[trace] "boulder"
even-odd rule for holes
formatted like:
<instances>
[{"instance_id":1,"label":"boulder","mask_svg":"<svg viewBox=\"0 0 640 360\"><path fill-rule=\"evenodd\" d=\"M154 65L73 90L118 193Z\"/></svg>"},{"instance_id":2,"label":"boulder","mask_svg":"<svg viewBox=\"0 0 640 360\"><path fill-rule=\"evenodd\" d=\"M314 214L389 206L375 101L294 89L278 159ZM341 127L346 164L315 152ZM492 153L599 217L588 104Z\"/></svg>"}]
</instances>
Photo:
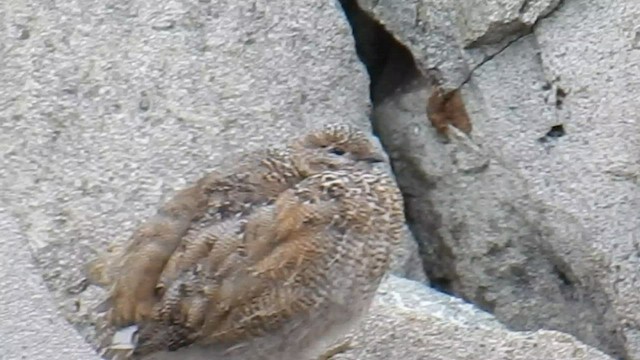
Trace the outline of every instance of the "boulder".
<instances>
[{"instance_id":1,"label":"boulder","mask_svg":"<svg viewBox=\"0 0 640 360\"><path fill-rule=\"evenodd\" d=\"M0 5L0 19L4 19L0 49L0 104L0 198L6 221L20 230L6 233L4 243L21 255L17 268L25 265L27 257L16 250L28 248L63 315L93 344L98 345L94 324L101 321L93 310L104 296L104 290L87 283L84 266L109 244L125 242L137 224L154 213L163 200L211 170L235 164L249 151L282 143L324 123L345 122L370 130L367 76L355 53L351 31L338 3L306 1L120 1L65 1L51 3L32 1L6 2ZM405 248L397 252L394 263L399 274L425 279L409 232ZM8 353L19 353L21 345L12 343ZM49 316L46 309L40 314L34 310L33 318ZM11 324L11 318L2 318L1 324ZM41 334L56 334L54 329Z\"/></svg>"},{"instance_id":2,"label":"boulder","mask_svg":"<svg viewBox=\"0 0 640 360\"><path fill-rule=\"evenodd\" d=\"M608 5L593 1L481 1L459 2L418 0L414 1L360 1L360 23L366 15L390 34L391 40L382 47L412 58L399 60L388 58L382 68L393 68L399 64L415 63L415 77L374 98L373 124L392 160L395 174L406 197L408 221L418 241L428 277L434 286L467 300L489 311L511 328L521 330L551 329L563 331L618 358L640 359L640 300L637 275L640 228L638 179L640 175L640 140L636 105L640 84L635 80L639 62L638 31L631 21L640 15L640 5L631 0ZM439 89L454 91L462 98L468 129L449 125L446 136L436 131L428 114L429 101ZM359 53L366 64L377 63L375 55L380 48L375 45ZM379 71L378 88L394 82L393 74ZM449 109L450 124L455 124L457 109ZM355 28L356 41L367 41ZM445 38L448 44L439 49Z\"/></svg>"},{"instance_id":3,"label":"boulder","mask_svg":"<svg viewBox=\"0 0 640 360\"><path fill-rule=\"evenodd\" d=\"M83 266L110 243L126 241L137 224L154 213L161 202L208 171L240 161L247 152L284 141L325 123L340 121L377 132L388 153L407 204L408 224L419 243L410 236L394 258L394 272L422 283L392 277L382 287L369 317L354 333L356 346L334 358L468 359L473 358L606 359L602 352L640 360L636 283L638 218L638 129L633 117L638 38L631 24L640 12L631 0L604 8L594 0L579 2L504 0L500 2L403 1L360 2L372 17L359 18L376 31L368 47L359 42L351 12L344 16L339 3L306 1L140 0L69 0L50 2L23 0L1 4L0 59L0 229L5 238L0 247L0 332L7 341L0 343L0 355L33 359L97 359L87 343L98 346L96 306L103 298L105 291L87 282ZM446 143L430 124L425 108L433 90L431 74L436 70L445 89L458 88L472 124L471 134L451 128ZM376 44L388 46L375 71L368 65L372 88L356 53L379 55ZM434 287L476 304L471 305L425 286L424 269Z\"/></svg>"},{"instance_id":4,"label":"boulder","mask_svg":"<svg viewBox=\"0 0 640 360\"><path fill-rule=\"evenodd\" d=\"M490 315L463 301L443 294L414 281L391 276L382 285L372 307L370 315L358 330L354 332L350 343L351 349L334 356L332 360L357 360L392 359L421 360L469 360L473 359L546 360L603 360L611 358L600 351L581 343L570 335L554 331L541 330L533 332L514 332L507 329Z\"/></svg>"}]
</instances>

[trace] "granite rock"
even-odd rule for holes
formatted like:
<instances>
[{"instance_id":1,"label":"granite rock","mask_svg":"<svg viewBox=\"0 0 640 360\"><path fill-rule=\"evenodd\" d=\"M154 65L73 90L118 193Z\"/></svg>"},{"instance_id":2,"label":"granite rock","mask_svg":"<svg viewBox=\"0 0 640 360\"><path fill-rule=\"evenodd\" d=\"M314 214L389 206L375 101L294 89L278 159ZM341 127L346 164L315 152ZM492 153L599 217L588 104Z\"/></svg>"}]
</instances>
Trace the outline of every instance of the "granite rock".
<instances>
[{"instance_id":1,"label":"granite rock","mask_svg":"<svg viewBox=\"0 0 640 360\"><path fill-rule=\"evenodd\" d=\"M433 285L485 308L511 328L523 330L550 329L566 332L618 358L640 359L640 304L637 273L640 230L638 179L640 175L640 130L636 114L640 84L635 80L640 57L636 19L640 14L640 5L630 0L608 6L595 1L533 1L437 2L416 0L407 2L359 1L363 9L391 33L399 46L405 48L415 60L417 78L398 87L397 91L374 104L374 125L389 154L408 205L408 220L420 244L424 266ZM469 135L450 126L448 140L436 133L426 113L427 100L437 86L460 91L473 129ZM436 39L452 39L441 52L433 51Z\"/></svg>"},{"instance_id":2,"label":"granite rock","mask_svg":"<svg viewBox=\"0 0 640 360\"><path fill-rule=\"evenodd\" d=\"M336 360L402 359L413 360L468 360L472 359L547 360L598 360L612 359L602 352L581 343L571 336L561 332L542 330L531 332L517 332L509 331L488 314L465 302L445 295L416 282L391 276L381 287L372 307L371 314L357 331L353 333L350 344L352 348L333 357Z\"/></svg>"},{"instance_id":3,"label":"granite rock","mask_svg":"<svg viewBox=\"0 0 640 360\"><path fill-rule=\"evenodd\" d=\"M126 241L136 225L155 212L162 201L212 169L232 165L250 151L283 142L325 123L345 122L370 130L367 76L355 53L351 31L338 2L290 1L207 1L185 0L147 1L8 1L0 4L0 83L0 197L3 220L16 229L3 235L7 251L15 248L16 263L7 263L9 300L16 297L21 277L33 276L33 268L25 268L31 260L38 266L51 294L44 292L41 284L31 290L47 301L51 295L64 317L94 346L99 342L93 324L100 321L93 309L104 297L104 290L86 282L84 265L110 244ZM401 274L425 279L409 232L405 247L396 255L394 263ZM21 315L45 319L51 317L51 305ZM10 340L0 354L20 354L22 344ZM36 346L53 349L60 340L44 340ZM55 337L57 320L42 335ZM1 323L10 325L14 303ZM75 346L72 335L59 334ZM33 259L23 254L28 248Z\"/></svg>"}]
</instances>

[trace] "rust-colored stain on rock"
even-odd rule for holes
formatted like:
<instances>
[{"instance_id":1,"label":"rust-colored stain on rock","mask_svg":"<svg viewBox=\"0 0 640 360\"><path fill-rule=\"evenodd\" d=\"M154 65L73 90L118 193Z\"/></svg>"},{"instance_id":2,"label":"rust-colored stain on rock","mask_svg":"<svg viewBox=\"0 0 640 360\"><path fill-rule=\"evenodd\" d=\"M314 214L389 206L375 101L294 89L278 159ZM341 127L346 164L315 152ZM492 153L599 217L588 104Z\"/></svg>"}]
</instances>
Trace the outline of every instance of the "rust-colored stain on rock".
<instances>
[{"instance_id":1,"label":"rust-colored stain on rock","mask_svg":"<svg viewBox=\"0 0 640 360\"><path fill-rule=\"evenodd\" d=\"M439 86L434 86L432 93L427 102L427 116L434 127L440 135L447 136L448 125L452 125L467 134L470 134L472 130L472 125L459 90L455 90L446 92Z\"/></svg>"}]
</instances>

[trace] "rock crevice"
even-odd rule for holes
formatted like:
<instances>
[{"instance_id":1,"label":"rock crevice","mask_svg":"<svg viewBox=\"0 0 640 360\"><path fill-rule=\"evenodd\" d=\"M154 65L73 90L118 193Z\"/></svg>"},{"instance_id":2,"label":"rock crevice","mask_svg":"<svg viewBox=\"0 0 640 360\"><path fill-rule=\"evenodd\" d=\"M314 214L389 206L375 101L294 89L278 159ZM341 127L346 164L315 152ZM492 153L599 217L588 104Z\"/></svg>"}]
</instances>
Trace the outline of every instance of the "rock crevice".
<instances>
[{"instance_id":1,"label":"rock crevice","mask_svg":"<svg viewBox=\"0 0 640 360\"><path fill-rule=\"evenodd\" d=\"M573 94L559 77L551 74L538 37L541 22L558 21L556 13L564 8L564 1L514 2L520 27L495 26L508 23L510 15L491 10L494 3L478 4L479 10L421 1L396 3L341 0L354 34L358 56L367 67L371 80L370 92L374 107L371 118L373 127L392 159L392 166L404 195L408 222L419 244L424 267L432 287L464 299L491 313L511 328L520 330L549 329L564 331L618 358L635 359L625 336L607 274L611 261L599 248L599 239L573 205L548 198L546 194L561 193L564 186L552 179L566 176L556 171L581 131L572 126L571 102ZM459 91L474 128L468 135L449 125L447 140L441 137L429 115L427 100L440 85ZM462 14L472 20L484 11L499 16L480 33L451 21ZM433 46L443 50L436 55L430 51ZM446 47L437 42L443 39L451 40Z\"/></svg>"}]
</instances>

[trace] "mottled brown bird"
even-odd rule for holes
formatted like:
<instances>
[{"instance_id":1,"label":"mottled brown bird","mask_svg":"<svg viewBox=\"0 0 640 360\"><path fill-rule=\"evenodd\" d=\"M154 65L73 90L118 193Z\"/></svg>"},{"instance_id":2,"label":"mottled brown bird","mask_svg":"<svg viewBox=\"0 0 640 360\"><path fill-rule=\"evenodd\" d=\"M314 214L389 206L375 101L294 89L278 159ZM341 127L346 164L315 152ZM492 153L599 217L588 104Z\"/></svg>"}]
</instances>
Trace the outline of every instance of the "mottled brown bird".
<instances>
[{"instance_id":1,"label":"mottled brown bird","mask_svg":"<svg viewBox=\"0 0 640 360\"><path fill-rule=\"evenodd\" d=\"M242 222L230 220L214 225L191 243L192 247L204 247L207 251L184 251L191 254L190 261L182 263L175 279L169 283L149 320L139 322L133 353L133 358L182 349L192 344L206 354L206 359L267 359L300 360L317 358L330 345L349 331L367 310L378 286L388 268L391 250L401 242L404 220L402 198L394 182L384 170L346 169L324 172L310 176L279 195L274 204L262 207Z\"/></svg>"},{"instance_id":2,"label":"mottled brown bird","mask_svg":"<svg viewBox=\"0 0 640 360\"><path fill-rule=\"evenodd\" d=\"M90 277L95 283L111 286L109 298L105 303L109 310L109 321L115 328L142 322L150 318L155 305L161 298L167 286L178 275L178 270L190 265L209 241L197 241L195 246L189 245L197 238L206 238L206 235L199 235L202 229L213 227L227 221L237 221L239 226L256 208L270 204L278 195L306 178L322 171L350 167L357 168L370 167L371 163L385 160L365 133L347 125L336 124L326 126L294 141L284 148L271 148L248 155L236 168L210 173L194 185L177 193L174 197L161 207L157 214L138 227L124 248L116 248L112 255L98 259L90 265Z\"/></svg>"}]
</instances>

